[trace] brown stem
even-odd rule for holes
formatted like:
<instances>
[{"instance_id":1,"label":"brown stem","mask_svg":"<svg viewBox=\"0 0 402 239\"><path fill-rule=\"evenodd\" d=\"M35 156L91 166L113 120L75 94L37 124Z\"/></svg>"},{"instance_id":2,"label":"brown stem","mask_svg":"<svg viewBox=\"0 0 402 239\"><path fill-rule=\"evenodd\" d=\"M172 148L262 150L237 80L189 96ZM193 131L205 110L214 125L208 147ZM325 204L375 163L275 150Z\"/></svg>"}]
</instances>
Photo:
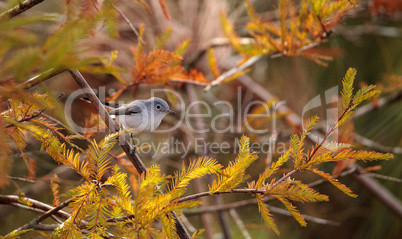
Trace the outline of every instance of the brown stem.
<instances>
[{"instance_id":1,"label":"brown stem","mask_svg":"<svg viewBox=\"0 0 402 239\"><path fill-rule=\"evenodd\" d=\"M40 3L44 1L45 0L27 0L23 2L18 4L18 5L11 9L7 11L0 15L0 22L14 17L22 13Z\"/></svg>"},{"instance_id":2,"label":"brown stem","mask_svg":"<svg viewBox=\"0 0 402 239\"><path fill-rule=\"evenodd\" d=\"M25 113L24 117L20 120L16 121L19 123L23 123L22 122L28 121L37 117L41 115L45 110L46 109L43 109L39 111L37 111L30 116L26 117L26 115L29 110L29 108ZM13 124L11 123L3 127L6 128L13 126ZM64 93L60 95L55 99L58 100L62 95L63 97ZM32 105L29 106L29 107L30 108Z\"/></svg>"},{"instance_id":3,"label":"brown stem","mask_svg":"<svg viewBox=\"0 0 402 239\"><path fill-rule=\"evenodd\" d=\"M212 195L229 194L233 193L252 194L267 194L267 191L265 190L247 189L233 189L229 191L219 191L212 193L208 192L204 192L198 193L184 197L180 198L179 200L175 201L175 203L181 203L186 201L193 200L203 197Z\"/></svg>"},{"instance_id":4,"label":"brown stem","mask_svg":"<svg viewBox=\"0 0 402 239\"><path fill-rule=\"evenodd\" d=\"M134 26L130 21L126 15L121 11L113 4L113 7L123 18L132 30L142 44L146 44L145 43L141 37L139 33Z\"/></svg>"},{"instance_id":5,"label":"brown stem","mask_svg":"<svg viewBox=\"0 0 402 239\"><path fill-rule=\"evenodd\" d=\"M20 202L20 198L19 196L11 195L0 195L0 204L11 205L18 207L22 205L27 206ZM28 201L31 205L30 207L44 211L46 212L55 208L39 201L30 198L24 197L24 200ZM52 215L55 215L66 220L69 216L68 212L60 211L61 208L58 210L53 212Z\"/></svg>"}]
</instances>

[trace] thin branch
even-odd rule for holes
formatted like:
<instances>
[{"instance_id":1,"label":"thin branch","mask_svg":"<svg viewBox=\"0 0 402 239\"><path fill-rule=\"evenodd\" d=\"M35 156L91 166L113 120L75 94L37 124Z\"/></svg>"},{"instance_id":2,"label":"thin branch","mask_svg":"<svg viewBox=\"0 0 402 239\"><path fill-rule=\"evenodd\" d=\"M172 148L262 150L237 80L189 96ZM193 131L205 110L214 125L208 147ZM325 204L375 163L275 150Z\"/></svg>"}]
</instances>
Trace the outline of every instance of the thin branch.
<instances>
[{"instance_id":1,"label":"thin branch","mask_svg":"<svg viewBox=\"0 0 402 239\"><path fill-rule=\"evenodd\" d=\"M402 99L402 90L399 91L394 93L389 96L386 96L379 99L372 103L367 104L356 109L355 112L351 118L353 120L354 120L363 116L373 111L394 103Z\"/></svg>"},{"instance_id":2,"label":"thin branch","mask_svg":"<svg viewBox=\"0 0 402 239\"><path fill-rule=\"evenodd\" d=\"M228 38L224 37L218 37L212 39L205 44L194 56L187 60L188 64L188 65L192 66L200 60L206 53L208 49L213 48L221 47L225 47L230 45L230 41ZM240 38L239 41L240 44L250 44L255 42L256 41L252 38Z\"/></svg>"},{"instance_id":3,"label":"thin branch","mask_svg":"<svg viewBox=\"0 0 402 239\"><path fill-rule=\"evenodd\" d=\"M362 174L353 174L353 177L374 195L386 206L394 213L400 218L402 218L402 208L401 201L397 198L395 198L393 194L387 189L385 188L375 180L370 177L364 173L360 173Z\"/></svg>"},{"instance_id":4,"label":"thin branch","mask_svg":"<svg viewBox=\"0 0 402 239\"><path fill-rule=\"evenodd\" d=\"M0 204L10 205L18 207L20 207L21 205L26 206L28 205L23 204L20 202L20 198L19 196L11 195L0 195ZM30 207L38 209L46 212L55 208L39 201L30 198L24 197L24 201L25 200L31 204ZM61 218L66 219L69 217L69 213L59 210L63 208L61 208L55 212L51 214Z\"/></svg>"},{"instance_id":5,"label":"thin branch","mask_svg":"<svg viewBox=\"0 0 402 239\"><path fill-rule=\"evenodd\" d=\"M323 219L308 215L304 214L300 214L306 221L310 221L318 224L325 225L336 226L340 226L340 223L338 222L333 221L325 219ZM287 216L293 217L289 212L288 210L284 209L269 205L267 205L268 209L273 212L279 214Z\"/></svg>"},{"instance_id":6,"label":"thin branch","mask_svg":"<svg viewBox=\"0 0 402 239\"><path fill-rule=\"evenodd\" d=\"M53 68L44 72L33 77L17 86L18 89L29 89L47 80L51 79L51 78L64 72L66 70L64 69L57 69Z\"/></svg>"},{"instance_id":7,"label":"thin branch","mask_svg":"<svg viewBox=\"0 0 402 239\"><path fill-rule=\"evenodd\" d=\"M119 222L123 222L129 220L133 220L135 218L134 215L127 215L129 216L116 217L107 219L106 221L112 223Z\"/></svg>"},{"instance_id":8,"label":"thin branch","mask_svg":"<svg viewBox=\"0 0 402 239\"><path fill-rule=\"evenodd\" d=\"M258 200L256 199L246 199L248 200L239 201L223 205L219 205L207 206L203 208L191 209L185 210L184 213L189 216L197 214L206 212L209 213L214 213L220 211L224 211L237 208L258 204ZM336 176L333 177L337 179L355 173L356 169L357 168L352 168L348 170L347 170ZM329 182L325 179L320 179L306 185L309 187L315 187ZM265 204L266 203L270 201L275 200L275 198L271 196L269 196L264 199Z\"/></svg>"},{"instance_id":9,"label":"thin branch","mask_svg":"<svg viewBox=\"0 0 402 239\"><path fill-rule=\"evenodd\" d=\"M23 122L28 121L37 117L41 115L46 109L41 109L43 110L37 111L28 117L24 117L27 115L23 115L25 116L20 120L17 120L18 123L22 123ZM14 125L12 124L14 123L11 123L4 126L4 128L8 128ZM59 95L55 100L56 101L62 96L65 94L63 93ZM32 106L31 104L30 107ZM26 114L28 111L25 113Z\"/></svg>"},{"instance_id":10,"label":"thin branch","mask_svg":"<svg viewBox=\"0 0 402 239\"><path fill-rule=\"evenodd\" d=\"M45 0L27 0L23 2L18 4L18 5L11 9L5 12L0 15L0 22L14 17L22 13L40 3L44 1Z\"/></svg>"},{"instance_id":11,"label":"thin branch","mask_svg":"<svg viewBox=\"0 0 402 239\"><path fill-rule=\"evenodd\" d=\"M278 185L285 180L295 173L299 171L299 168L295 168L297 169L294 169L286 174L272 185L272 188L276 187Z\"/></svg>"},{"instance_id":12,"label":"thin branch","mask_svg":"<svg viewBox=\"0 0 402 239\"><path fill-rule=\"evenodd\" d=\"M87 142L91 142L90 140L85 138L86 137L73 129L69 127L68 127L60 121L49 115L44 113L42 113L42 116L55 123L70 131L76 135L78 135L78 136L83 138L87 140Z\"/></svg>"},{"instance_id":13,"label":"thin branch","mask_svg":"<svg viewBox=\"0 0 402 239\"><path fill-rule=\"evenodd\" d=\"M205 87L205 91L207 91L211 89L211 87L218 85L222 83L228 78L248 68L261 59L261 58L267 56L265 55L257 55L252 57L246 61L244 63L229 70L220 75L218 78L213 81L207 86ZM295 53L299 53L317 46L321 43L319 42L317 43L313 43L302 47L296 51L295 52ZM272 59L288 55L284 53L278 53L276 54L268 55L268 57Z\"/></svg>"},{"instance_id":14,"label":"thin branch","mask_svg":"<svg viewBox=\"0 0 402 239\"><path fill-rule=\"evenodd\" d=\"M113 120L108 113L105 108L87 82L78 70L68 70L77 83L85 92L86 96L91 102L104 122L112 132L119 132L119 127ZM136 152L136 147L134 144L132 148L124 136L124 134L119 134L119 141L120 145L133 165L134 165L137 170L139 174L146 174L147 170L144 164L141 160ZM172 212L176 223L175 224L177 232L180 238L190 238L190 236L182 223L175 212Z\"/></svg>"},{"instance_id":15,"label":"thin branch","mask_svg":"<svg viewBox=\"0 0 402 239\"><path fill-rule=\"evenodd\" d=\"M40 209L36 208L25 205L23 204L13 203L9 205L13 206L23 209L39 213L44 213L47 211ZM52 219L59 223L61 222L55 215L51 215Z\"/></svg>"},{"instance_id":16,"label":"thin branch","mask_svg":"<svg viewBox=\"0 0 402 239\"><path fill-rule=\"evenodd\" d=\"M236 223L239 228L245 239L251 239L251 237L244 224L240 217L235 209L230 209L229 212L233 219Z\"/></svg>"},{"instance_id":17,"label":"thin branch","mask_svg":"<svg viewBox=\"0 0 402 239\"><path fill-rule=\"evenodd\" d=\"M9 176L8 177L9 179L23 182L36 183L35 180L30 179L26 178L19 177Z\"/></svg>"},{"instance_id":18,"label":"thin branch","mask_svg":"<svg viewBox=\"0 0 402 239\"><path fill-rule=\"evenodd\" d=\"M257 55L252 57L239 66L237 66L227 71L222 74L216 79L210 83L210 84L205 87L205 91L207 91L211 89L211 87L218 85L225 81L229 77L246 69L255 63L263 57L265 55Z\"/></svg>"},{"instance_id":19,"label":"thin branch","mask_svg":"<svg viewBox=\"0 0 402 239\"><path fill-rule=\"evenodd\" d=\"M113 4L114 9L120 14L132 30L135 34L139 40L142 44L146 44L145 43L141 37L139 33L134 26L126 16L123 12L122 12Z\"/></svg>"},{"instance_id":20,"label":"thin branch","mask_svg":"<svg viewBox=\"0 0 402 239\"><path fill-rule=\"evenodd\" d=\"M264 190L250 189L245 188L243 189L232 189L228 191L218 191L213 193L207 192L203 192L183 197L175 201L175 203L181 203L186 201L193 200L203 197L213 195L228 194L232 193L251 194L257 194L270 195L269 188L268 190ZM271 188L275 187L276 186L281 182L289 177L297 171L296 168L285 175L275 183L273 184Z\"/></svg>"},{"instance_id":21,"label":"thin branch","mask_svg":"<svg viewBox=\"0 0 402 239\"><path fill-rule=\"evenodd\" d=\"M355 141L367 147L369 147L377 151L385 153L402 154L402 148L400 147L393 147L385 146L376 142L372 140L355 133L354 136Z\"/></svg>"},{"instance_id":22,"label":"thin branch","mask_svg":"<svg viewBox=\"0 0 402 239\"><path fill-rule=\"evenodd\" d=\"M209 84L205 82L196 81L188 79L172 78L169 80L173 82L184 83L198 85L202 86L206 86Z\"/></svg>"},{"instance_id":23,"label":"thin branch","mask_svg":"<svg viewBox=\"0 0 402 239\"><path fill-rule=\"evenodd\" d=\"M21 123L37 117L41 115L44 111L46 109L41 109L43 110L37 111L28 117L24 118L23 118L20 120L15 121L18 123ZM4 128L8 128L14 126L14 124L12 123L10 123L6 125L5 124Z\"/></svg>"},{"instance_id":24,"label":"thin branch","mask_svg":"<svg viewBox=\"0 0 402 239\"><path fill-rule=\"evenodd\" d=\"M60 225L56 224L39 224L35 226L34 225L33 229L43 231L53 231Z\"/></svg>"},{"instance_id":25,"label":"thin branch","mask_svg":"<svg viewBox=\"0 0 402 239\"><path fill-rule=\"evenodd\" d=\"M397 27L387 26L378 25L364 24L364 25L348 27L344 26L340 27L338 27L333 31L338 35L340 35L348 39L353 40L358 40L360 36L361 37L364 37L364 35L375 35L387 37L401 37L402 33L401 29Z\"/></svg>"},{"instance_id":26,"label":"thin branch","mask_svg":"<svg viewBox=\"0 0 402 239\"><path fill-rule=\"evenodd\" d=\"M186 201L193 200L208 196L213 195L230 194L234 193L245 194L258 194L269 195L269 191L265 190L249 189L245 188L243 189L232 189L228 191L218 191L211 193L208 191L209 192L204 192L198 193L183 197L175 201L175 203L181 203Z\"/></svg>"},{"instance_id":27,"label":"thin branch","mask_svg":"<svg viewBox=\"0 0 402 239\"><path fill-rule=\"evenodd\" d=\"M402 179L397 178L379 174L367 172L368 173L363 173L371 177L373 177L385 180L394 182L398 183L402 183Z\"/></svg>"}]
</instances>

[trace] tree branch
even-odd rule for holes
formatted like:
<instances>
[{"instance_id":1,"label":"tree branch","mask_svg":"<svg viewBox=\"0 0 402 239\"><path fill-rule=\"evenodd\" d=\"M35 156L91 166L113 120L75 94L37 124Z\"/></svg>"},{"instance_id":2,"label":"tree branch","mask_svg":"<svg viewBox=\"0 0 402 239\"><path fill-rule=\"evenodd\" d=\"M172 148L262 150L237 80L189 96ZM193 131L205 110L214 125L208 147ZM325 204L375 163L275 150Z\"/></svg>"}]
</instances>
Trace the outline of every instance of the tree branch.
<instances>
[{"instance_id":1,"label":"tree branch","mask_svg":"<svg viewBox=\"0 0 402 239\"><path fill-rule=\"evenodd\" d=\"M11 205L17 207L25 206L24 208L28 205L23 204L20 202L20 198L19 196L11 195L0 195L0 204ZM31 205L30 207L36 209L47 212L55 208L39 201L30 198L24 197L24 200L28 201ZM61 218L66 219L69 217L69 213L59 210L63 208L61 208L51 214Z\"/></svg>"},{"instance_id":2,"label":"tree branch","mask_svg":"<svg viewBox=\"0 0 402 239\"><path fill-rule=\"evenodd\" d=\"M218 85L225 81L228 78L248 68L267 55L257 55L252 57L239 66L236 66L220 75L220 76L205 87L205 91L207 91L211 89L211 87ZM299 53L304 51L315 47L319 45L321 43L312 43L297 50L296 53ZM287 54L283 53L276 53L278 54L272 54L267 56L272 59L284 56Z\"/></svg>"},{"instance_id":3,"label":"tree branch","mask_svg":"<svg viewBox=\"0 0 402 239\"><path fill-rule=\"evenodd\" d=\"M248 200L239 201L222 205L221 206L219 205L207 206L203 208L191 209L185 211L183 212L187 215L192 215L206 212L207 213L215 213L218 211L224 211L237 208L258 204L258 200L256 199L246 199ZM308 184L308 187L316 187L320 185L329 182L325 179L320 179ZM356 168L352 168L348 170L343 172L337 176L334 176L334 178L340 178L355 173ZM264 199L264 202L268 202L274 200L275 198L271 196L269 196Z\"/></svg>"},{"instance_id":4,"label":"tree branch","mask_svg":"<svg viewBox=\"0 0 402 239\"><path fill-rule=\"evenodd\" d=\"M356 109L351 119L354 120L363 116L370 112L371 112L385 106L389 105L398 101L402 99L402 90L399 91L394 93L388 96L383 97L379 99L372 103L367 104Z\"/></svg>"},{"instance_id":5,"label":"tree branch","mask_svg":"<svg viewBox=\"0 0 402 239\"><path fill-rule=\"evenodd\" d=\"M11 9L10 9L2 14L0 16L0 22L14 17L22 13L40 3L44 1L45 0L27 0L23 2L18 4L18 5Z\"/></svg>"},{"instance_id":6,"label":"tree branch","mask_svg":"<svg viewBox=\"0 0 402 239\"><path fill-rule=\"evenodd\" d=\"M402 148L400 147L393 147L385 146L376 142L372 140L362 136L356 133L354 133L354 137L355 141L367 147L369 147L377 151L385 153L402 154Z\"/></svg>"},{"instance_id":7,"label":"tree branch","mask_svg":"<svg viewBox=\"0 0 402 239\"><path fill-rule=\"evenodd\" d=\"M113 7L123 18L132 30L142 44L146 44L145 43L141 37L139 33L134 26L123 12L121 11L113 4Z\"/></svg>"},{"instance_id":8,"label":"tree branch","mask_svg":"<svg viewBox=\"0 0 402 239\"><path fill-rule=\"evenodd\" d=\"M18 89L29 89L51 78L64 72L66 70L64 69L55 69L53 68L46 71L31 78L17 86Z\"/></svg>"}]
</instances>

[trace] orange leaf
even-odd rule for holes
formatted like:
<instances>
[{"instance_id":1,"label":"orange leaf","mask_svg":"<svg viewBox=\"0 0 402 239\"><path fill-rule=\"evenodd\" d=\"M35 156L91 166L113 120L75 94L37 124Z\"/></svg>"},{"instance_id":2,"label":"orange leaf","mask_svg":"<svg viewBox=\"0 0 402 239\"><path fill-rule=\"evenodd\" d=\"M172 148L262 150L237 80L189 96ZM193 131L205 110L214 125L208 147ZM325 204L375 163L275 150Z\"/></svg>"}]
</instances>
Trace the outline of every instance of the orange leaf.
<instances>
[{"instance_id":1,"label":"orange leaf","mask_svg":"<svg viewBox=\"0 0 402 239\"><path fill-rule=\"evenodd\" d=\"M160 5L165 16L169 21L170 19L170 15L169 15L167 6L165 2L167 1L165 0L159 0Z\"/></svg>"}]
</instances>

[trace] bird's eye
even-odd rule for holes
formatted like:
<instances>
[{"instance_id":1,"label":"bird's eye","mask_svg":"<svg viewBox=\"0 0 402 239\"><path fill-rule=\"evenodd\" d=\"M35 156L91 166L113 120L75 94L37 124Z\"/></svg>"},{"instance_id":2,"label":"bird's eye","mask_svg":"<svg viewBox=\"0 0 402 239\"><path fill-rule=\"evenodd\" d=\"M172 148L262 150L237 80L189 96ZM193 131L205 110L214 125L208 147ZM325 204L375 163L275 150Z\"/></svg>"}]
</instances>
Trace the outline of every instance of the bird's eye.
<instances>
[{"instance_id":1,"label":"bird's eye","mask_svg":"<svg viewBox=\"0 0 402 239\"><path fill-rule=\"evenodd\" d=\"M156 109L160 110L161 109L161 105L156 105Z\"/></svg>"}]
</instances>

